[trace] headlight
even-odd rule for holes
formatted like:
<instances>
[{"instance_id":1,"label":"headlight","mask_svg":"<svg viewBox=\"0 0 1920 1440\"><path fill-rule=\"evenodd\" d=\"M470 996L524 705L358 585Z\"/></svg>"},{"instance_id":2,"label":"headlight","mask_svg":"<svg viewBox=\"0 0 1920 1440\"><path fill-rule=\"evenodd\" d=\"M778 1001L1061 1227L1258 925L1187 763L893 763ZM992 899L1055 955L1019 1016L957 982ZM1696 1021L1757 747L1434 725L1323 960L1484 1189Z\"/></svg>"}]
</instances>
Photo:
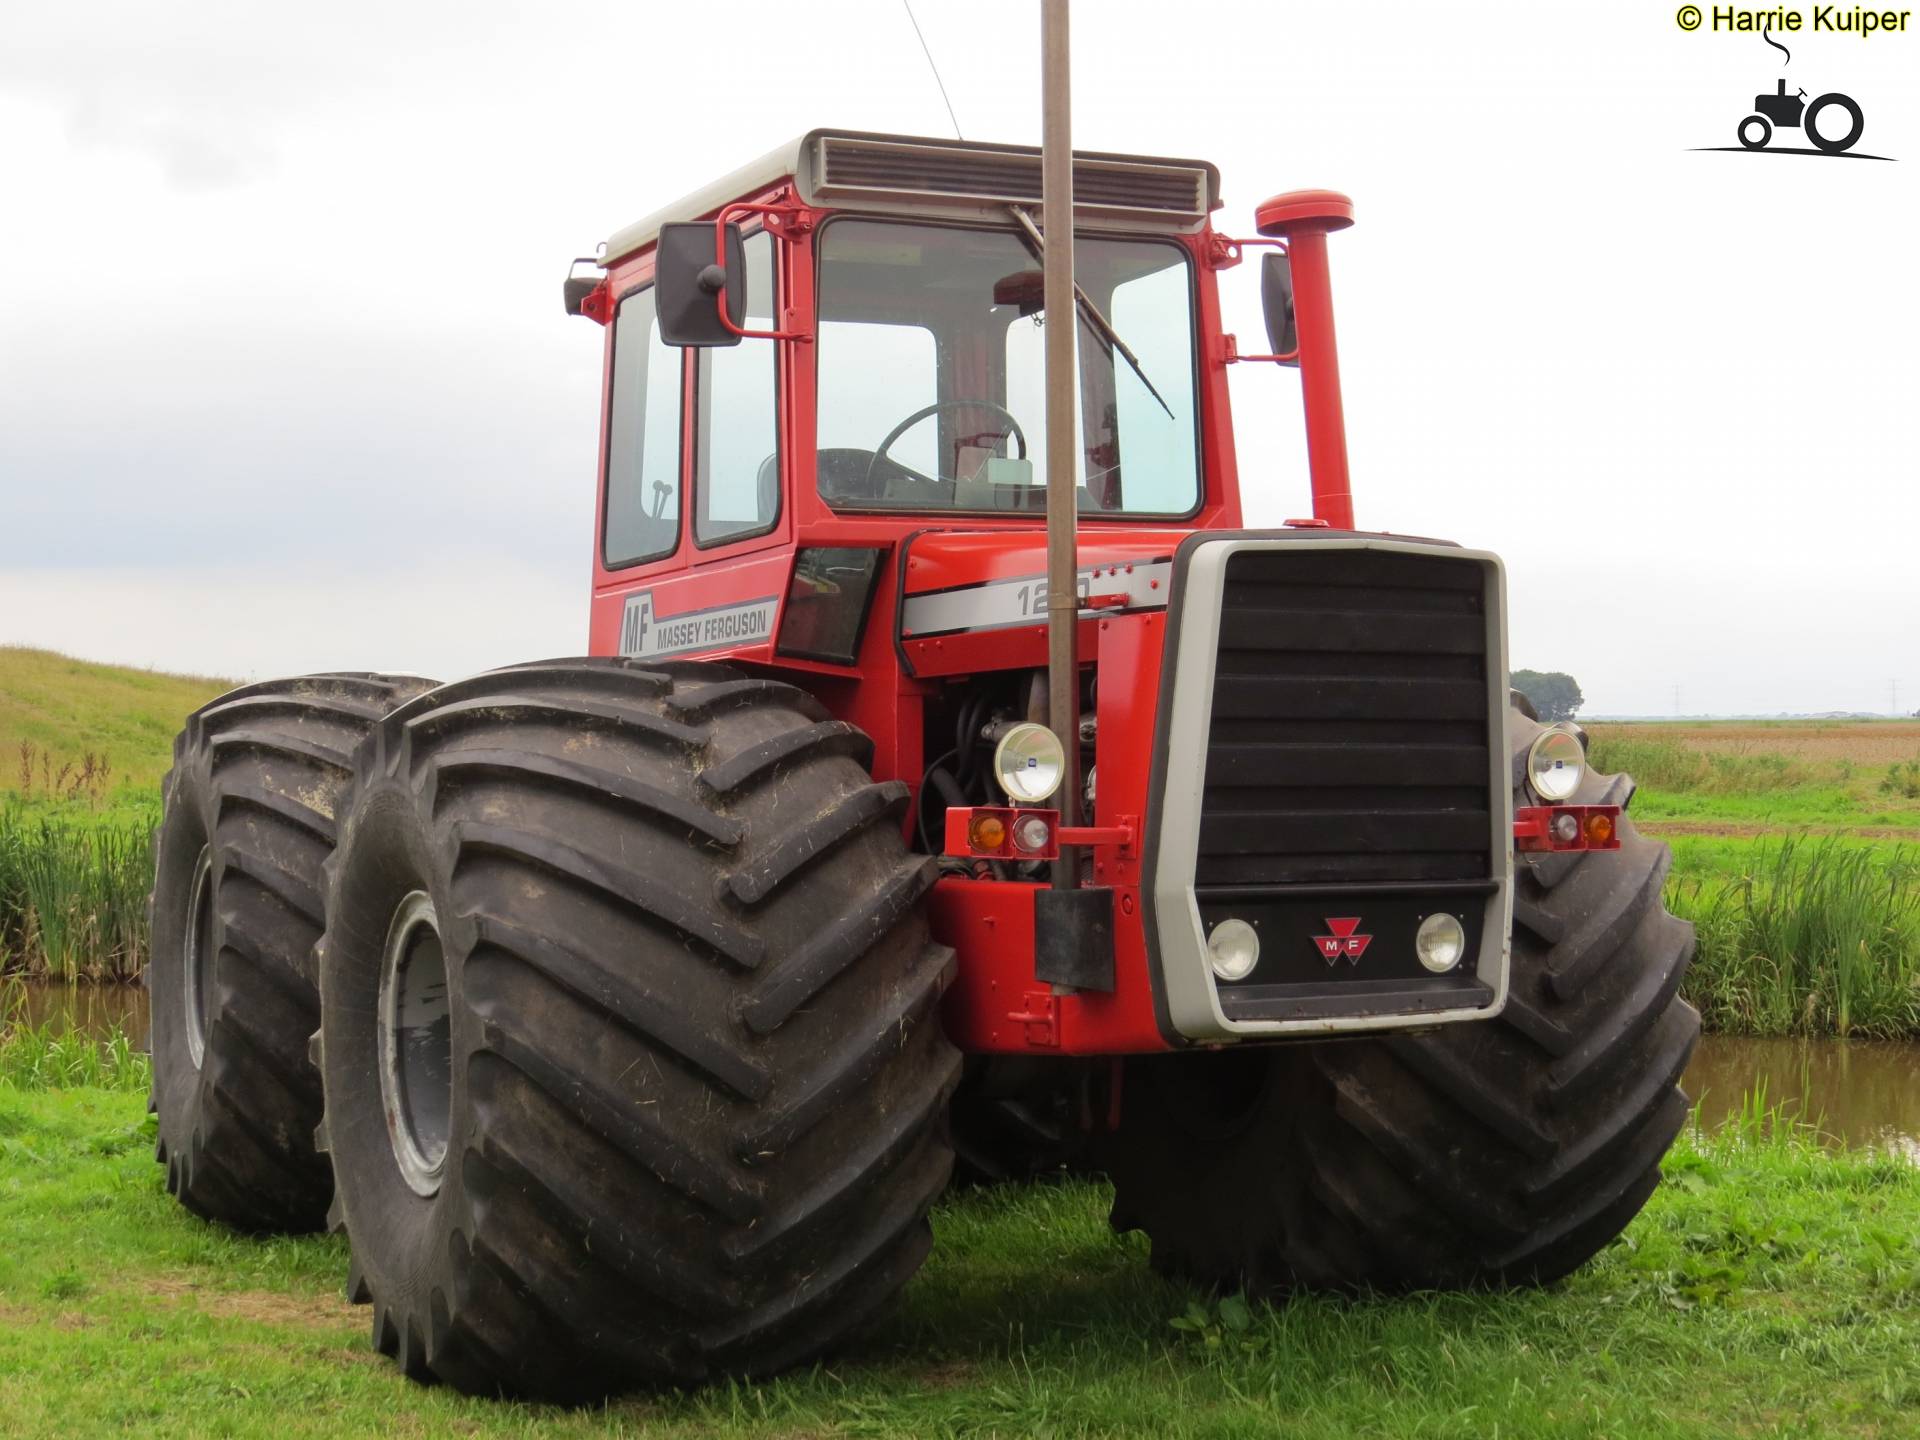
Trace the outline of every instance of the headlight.
<instances>
[{"instance_id":1,"label":"headlight","mask_svg":"<svg viewBox=\"0 0 1920 1440\"><path fill-rule=\"evenodd\" d=\"M1061 742L1048 727L1027 721L1013 726L1003 735L994 752L993 767L997 781L1009 797L1019 804L1038 804L1053 795L1061 783L1065 770L1065 757Z\"/></svg>"},{"instance_id":2,"label":"headlight","mask_svg":"<svg viewBox=\"0 0 1920 1440\"><path fill-rule=\"evenodd\" d=\"M1207 938L1211 967L1221 980L1231 982L1243 979L1252 972L1258 959L1260 948L1258 934L1249 923L1230 917L1214 927Z\"/></svg>"},{"instance_id":3,"label":"headlight","mask_svg":"<svg viewBox=\"0 0 1920 1440\"><path fill-rule=\"evenodd\" d=\"M1576 792L1586 772L1586 755L1577 733L1569 727L1556 725L1542 732L1527 751L1527 778L1529 786L1540 799L1550 802L1565 802Z\"/></svg>"},{"instance_id":4,"label":"headlight","mask_svg":"<svg viewBox=\"0 0 1920 1440\"><path fill-rule=\"evenodd\" d=\"M1436 913L1423 919L1416 933L1416 955L1423 967L1436 974L1448 972L1458 964L1465 951L1465 933L1461 922L1452 914Z\"/></svg>"}]
</instances>

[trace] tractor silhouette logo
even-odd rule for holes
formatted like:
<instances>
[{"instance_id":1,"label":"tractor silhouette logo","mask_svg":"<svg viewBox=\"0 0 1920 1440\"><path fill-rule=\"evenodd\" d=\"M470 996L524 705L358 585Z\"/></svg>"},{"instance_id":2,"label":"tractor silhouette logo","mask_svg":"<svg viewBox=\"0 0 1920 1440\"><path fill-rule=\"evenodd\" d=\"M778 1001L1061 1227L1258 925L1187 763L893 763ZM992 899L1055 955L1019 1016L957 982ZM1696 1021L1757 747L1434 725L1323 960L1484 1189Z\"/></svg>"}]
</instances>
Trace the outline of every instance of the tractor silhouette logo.
<instances>
[{"instance_id":1,"label":"tractor silhouette logo","mask_svg":"<svg viewBox=\"0 0 1920 1440\"><path fill-rule=\"evenodd\" d=\"M1741 146L1752 151L1767 147L1776 129L1800 128L1818 153L1838 155L1847 151L1860 139L1864 128L1863 112L1855 99L1837 92L1821 94L1808 105L1804 88L1793 94L1787 93L1785 79L1780 80L1774 94L1759 94L1754 101L1754 111L1740 122L1737 133ZM1837 118L1829 118L1827 131L1820 128L1822 116L1846 116L1846 127L1843 133L1829 133L1838 129Z\"/></svg>"},{"instance_id":2,"label":"tractor silhouette logo","mask_svg":"<svg viewBox=\"0 0 1920 1440\"><path fill-rule=\"evenodd\" d=\"M1884 160L1892 157L1850 153L1864 133L1864 114L1857 100L1836 91L1821 94L1809 101L1805 88L1789 93L1787 80L1779 80L1774 92L1754 96L1753 111L1740 121L1736 130L1738 146L1696 147L1703 150L1736 151ZM1811 145L1772 144L1778 131L1799 130ZM1764 31L1761 38L1792 61L1790 50Z\"/></svg>"}]
</instances>

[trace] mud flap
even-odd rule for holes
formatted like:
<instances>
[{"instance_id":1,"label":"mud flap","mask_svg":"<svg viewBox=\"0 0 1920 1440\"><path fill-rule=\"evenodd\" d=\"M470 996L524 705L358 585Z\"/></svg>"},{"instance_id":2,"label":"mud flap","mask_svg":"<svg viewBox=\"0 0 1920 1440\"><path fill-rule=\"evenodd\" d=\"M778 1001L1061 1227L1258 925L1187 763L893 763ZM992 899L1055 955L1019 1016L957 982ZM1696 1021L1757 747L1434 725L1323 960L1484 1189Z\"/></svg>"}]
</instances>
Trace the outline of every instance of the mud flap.
<instances>
[{"instance_id":1,"label":"mud flap","mask_svg":"<svg viewBox=\"0 0 1920 1440\"><path fill-rule=\"evenodd\" d=\"M1087 888L1074 891L1043 889L1035 894L1035 978L1042 983L1108 993L1115 989L1113 894L1110 888Z\"/></svg>"}]
</instances>

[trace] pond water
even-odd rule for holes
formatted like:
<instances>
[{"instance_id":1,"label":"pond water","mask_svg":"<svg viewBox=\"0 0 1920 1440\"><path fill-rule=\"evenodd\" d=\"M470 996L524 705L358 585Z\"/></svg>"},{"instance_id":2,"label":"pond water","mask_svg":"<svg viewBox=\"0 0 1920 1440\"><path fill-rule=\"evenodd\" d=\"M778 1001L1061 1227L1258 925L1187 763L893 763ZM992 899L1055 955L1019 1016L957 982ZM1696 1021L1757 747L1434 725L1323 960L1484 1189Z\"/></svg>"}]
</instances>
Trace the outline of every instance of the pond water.
<instances>
[{"instance_id":1,"label":"pond water","mask_svg":"<svg viewBox=\"0 0 1920 1440\"><path fill-rule=\"evenodd\" d=\"M1740 1113L1748 1093L1760 1090L1768 1107L1784 1106L1791 1115L1817 1126L1833 1143L1896 1150L1920 1161L1920 1043L1705 1036L1686 1074L1683 1087L1700 1106L1703 1125L1711 1130ZM143 985L25 985L26 1015L33 1023L107 1034L117 1025L142 1045L149 1028L150 997Z\"/></svg>"},{"instance_id":2,"label":"pond water","mask_svg":"<svg viewBox=\"0 0 1920 1440\"><path fill-rule=\"evenodd\" d=\"M34 1026L70 1030L79 1029L102 1037L119 1028L139 1047L145 1047L149 1033L150 997L145 985L120 983L104 984L29 983L17 988L25 992L25 1019Z\"/></svg>"},{"instance_id":3,"label":"pond water","mask_svg":"<svg viewBox=\"0 0 1920 1440\"><path fill-rule=\"evenodd\" d=\"M1704 1036L1683 1080L1685 1090L1699 1104L1703 1128L1716 1128L1741 1111L1746 1095L1760 1089L1766 1107L1782 1106L1791 1116L1811 1124L1834 1143L1896 1151L1920 1162L1920 1043L1708 1036Z\"/></svg>"}]
</instances>

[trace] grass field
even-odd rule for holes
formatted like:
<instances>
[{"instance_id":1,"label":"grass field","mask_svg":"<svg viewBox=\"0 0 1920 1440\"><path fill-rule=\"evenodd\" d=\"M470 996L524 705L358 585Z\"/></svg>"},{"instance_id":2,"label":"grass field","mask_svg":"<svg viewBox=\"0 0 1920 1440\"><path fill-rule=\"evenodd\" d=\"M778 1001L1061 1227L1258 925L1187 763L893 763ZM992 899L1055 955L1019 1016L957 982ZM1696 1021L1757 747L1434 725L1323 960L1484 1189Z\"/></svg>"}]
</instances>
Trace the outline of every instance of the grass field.
<instances>
[{"instance_id":1,"label":"grass field","mask_svg":"<svg viewBox=\"0 0 1920 1440\"><path fill-rule=\"evenodd\" d=\"M1920 838L1920 721L1726 722L1591 724L1592 756L1601 770L1632 772L1641 788L1634 807L1636 821L1650 833L1750 838L1769 833L1839 833L1872 838Z\"/></svg>"},{"instance_id":2,"label":"grass field","mask_svg":"<svg viewBox=\"0 0 1920 1440\"><path fill-rule=\"evenodd\" d=\"M60 1437L127 1431L156 1436L1064 1436L1535 1437L1790 1435L1898 1436L1920 1428L1920 1169L1890 1158L1826 1151L1791 1126L1757 1120L1710 1138L1687 1137L1667 1160L1668 1181L1622 1239L1571 1280L1543 1292L1297 1299L1276 1305L1203 1297L1154 1276L1139 1241L1109 1232L1105 1186L1088 1182L954 1194L935 1210L935 1254L885 1322L833 1363L763 1384L621 1400L601 1409L569 1411L466 1398L406 1381L366 1343L367 1313L344 1302L345 1245L334 1238L242 1238L190 1217L163 1193L143 1098L144 1062L136 1055L72 1072L20 1037L0 1045L0 1434ZM66 1090L42 1088L70 1072L100 1083Z\"/></svg>"}]
</instances>

